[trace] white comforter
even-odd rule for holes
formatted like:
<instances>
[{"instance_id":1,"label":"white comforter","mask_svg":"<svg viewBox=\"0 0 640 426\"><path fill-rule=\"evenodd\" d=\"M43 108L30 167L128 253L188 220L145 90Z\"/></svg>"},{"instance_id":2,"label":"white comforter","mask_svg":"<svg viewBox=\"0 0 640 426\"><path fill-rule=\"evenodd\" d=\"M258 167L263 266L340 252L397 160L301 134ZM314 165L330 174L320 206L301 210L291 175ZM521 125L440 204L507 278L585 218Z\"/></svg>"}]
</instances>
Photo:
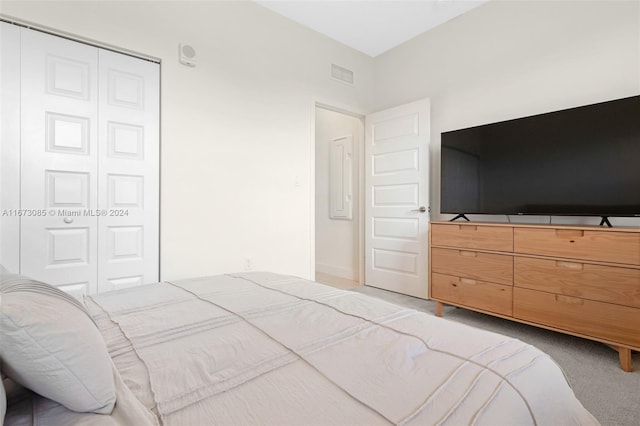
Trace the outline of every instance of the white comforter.
<instances>
[{"instance_id":1,"label":"white comforter","mask_svg":"<svg viewBox=\"0 0 640 426\"><path fill-rule=\"evenodd\" d=\"M115 413L120 422L135 424L158 421L165 425L360 425L393 424L582 425L598 423L575 397L559 367L546 354L523 342L390 304L353 292L343 291L301 279L269 273L246 273L164 283L98 295L86 302L103 333L123 384L157 419L118 404Z\"/></svg>"}]
</instances>

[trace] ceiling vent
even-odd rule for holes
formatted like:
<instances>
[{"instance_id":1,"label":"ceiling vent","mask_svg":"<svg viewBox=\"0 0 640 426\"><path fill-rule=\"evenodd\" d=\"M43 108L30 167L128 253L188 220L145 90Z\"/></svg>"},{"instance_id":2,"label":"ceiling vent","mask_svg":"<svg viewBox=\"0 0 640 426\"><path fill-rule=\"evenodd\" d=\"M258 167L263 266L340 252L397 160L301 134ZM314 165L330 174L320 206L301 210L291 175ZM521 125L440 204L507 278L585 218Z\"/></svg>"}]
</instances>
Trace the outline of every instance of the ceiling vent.
<instances>
[{"instance_id":1,"label":"ceiling vent","mask_svg":"<svg viewBox=\"0 0 640 426\"><path fill-rule=\"evenodd\" d=\"M354 73L350 70L343 67L337 66L339 65L332 64L331 69L331 77L336 80L352 85L354 84Z\"/></svg>"}]
</instances>

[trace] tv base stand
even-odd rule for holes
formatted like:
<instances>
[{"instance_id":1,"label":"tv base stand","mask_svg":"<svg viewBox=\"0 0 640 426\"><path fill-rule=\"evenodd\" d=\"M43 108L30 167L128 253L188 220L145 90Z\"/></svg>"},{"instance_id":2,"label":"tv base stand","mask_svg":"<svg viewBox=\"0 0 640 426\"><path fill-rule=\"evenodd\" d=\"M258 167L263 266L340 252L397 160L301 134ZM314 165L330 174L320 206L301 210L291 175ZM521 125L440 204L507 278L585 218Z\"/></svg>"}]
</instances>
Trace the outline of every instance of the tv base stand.
<instances>
[{"instance_id":1,"label":"tv base stand","mask_svg":"<svg viewBox=\"0 0 640 426\"><path fill-rule=\"evenodd\" d=\"M465 219L468 223L470 220L464 215L466 214L458 214L453 218L448 221L453 222L457 220L458 219Z\"/></svg>"},{"instance_id":2,"label":"tv base stand","mask_svg":"<svg viewBox=\"0 0 640 426\"><path fill-rule=\"evenodd\" d=\"M609 220L608 216L601 216L601 218L602 218L600 223L599 226L603 226L605 225L609 227L612 227L612 225Z\"/></svg>"}]
</instances>

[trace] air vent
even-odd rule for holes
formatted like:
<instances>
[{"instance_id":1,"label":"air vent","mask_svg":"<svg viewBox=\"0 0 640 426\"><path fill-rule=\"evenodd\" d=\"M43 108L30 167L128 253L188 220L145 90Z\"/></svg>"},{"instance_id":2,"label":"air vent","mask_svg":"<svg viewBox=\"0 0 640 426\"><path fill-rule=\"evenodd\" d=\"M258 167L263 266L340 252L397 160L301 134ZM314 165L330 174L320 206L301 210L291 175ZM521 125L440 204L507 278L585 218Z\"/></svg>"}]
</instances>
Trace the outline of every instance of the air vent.
<instances>
[{"instance_id":1,"label":"air vent","mask_svg":"<svg viewBox=\"0 0 640 426\"><path fill-rule=\"evenodd\" d=\"M354 83L354 73L350 70L343 67L337 66L339 65L332 64L331 69L331 76L333 79L341 81L348 84L353 85Z\"/></svg>"}]
</instances>

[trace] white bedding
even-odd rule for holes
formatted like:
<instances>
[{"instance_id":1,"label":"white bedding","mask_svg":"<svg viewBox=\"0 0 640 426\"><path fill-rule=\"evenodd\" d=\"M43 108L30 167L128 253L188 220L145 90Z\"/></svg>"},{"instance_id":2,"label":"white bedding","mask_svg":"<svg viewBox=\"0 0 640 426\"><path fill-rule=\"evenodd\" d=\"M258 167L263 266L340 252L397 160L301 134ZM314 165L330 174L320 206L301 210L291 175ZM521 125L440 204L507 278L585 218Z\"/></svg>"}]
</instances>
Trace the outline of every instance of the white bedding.
<instances>
[{"instance_id":1,"label":"white bedding","mask_svg":"<svg viewBox=\"0 0 640 426\"><path fill-rule=\"evenodd\" d=\"M499 425L598 424L575 397L559 367L546 354L523 342L390 304L358 293L340 290L292 277L268 273L245 273L157 284L93 296L87 300L88 308L102 332L115 365L118 399L113 416L71 413L36 396L31 404L48 407L57 421L48 423L45 410L39 424L89 424L97 418L106 424L223 425L269 424L273 425L476 424ZM6 418L9 425L26 416L16 417L15 412Z\"/></svg>"}]
</instances>

